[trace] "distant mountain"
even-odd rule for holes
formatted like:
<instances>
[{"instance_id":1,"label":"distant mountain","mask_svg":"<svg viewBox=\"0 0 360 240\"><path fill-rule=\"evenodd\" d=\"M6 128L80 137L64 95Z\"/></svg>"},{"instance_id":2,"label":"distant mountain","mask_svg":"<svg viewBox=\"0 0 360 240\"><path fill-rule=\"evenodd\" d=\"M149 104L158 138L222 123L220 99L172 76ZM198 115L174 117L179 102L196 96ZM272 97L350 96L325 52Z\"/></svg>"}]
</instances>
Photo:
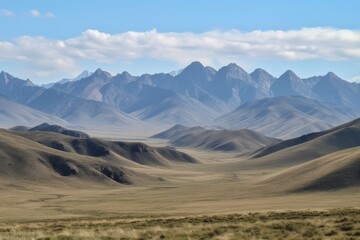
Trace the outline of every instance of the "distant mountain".
<instances>
[{"instance_id":1,"label":"distant mountain","mask_svg":"<svg viewBox=\"0 0 360 240\"><path fill-rule=\"evenodd\" d=\"M126 72L124 72L113 77L99 69L92 75L79 81L56 85L52 88L78 97L103 102L146 121L164 124L168 126L180 123L191 126L198 125L207 124L222 113L229 111L230 109L225 103L202 90L200 86L211 80L211 77L215 70L203 66L198 62L191 65L174 78L168 74L158 74L152 75L146 74L139 77L135 77ZM187 78L194 73L194 79Z\"/></svg>"},{"instance_id":2,"label":"distant mountain","mask_svg":"<svg viewBox=\"0 0 360 240\"><path fill-rule=\"evenodd\" d=\"M201 97L206 91L206 90L211 83L214 76L216 72L216 70L210 67L205 67L199 62L193 62L188 66L179 74L175 76L174 81L174 86L171 88L177 93L186 95L197 99Z\"/></svg>"},{"instance_id":3,"label":"distant mountain","mask_svg":"<svg viewBox=\"0 0 360 240\"><path fill-rule=\"evenodd\" d=\"M0 93L14 101L80 124L94 123L98 121L109 126L120 120L121 125L135 118L162 126L168 127L175 124L183 124L189 126L198 126L211 125L223 120L241 109L247 108L250 114L259 114L264 116L230 118L235 121L225 122L221 127L234 128L250 127L266 135L276 137L289 138L314 131L320 131L360 116L360 84L344 81L333 73L302 79L289 69L277 79L263 69L256 69L250 74L236 64L232 63L217 70L209 66L205 66L199 62L193 62L175 76L166 73L146 74L139 76L133 76L125 71L114 76L99 68L94 73L85 72L75 81L58 82L49 89L36 86L29 80L23 80L16 78L5 72L0 72ZM300 109L293 106L285 106L283 97L304 97L318 102L305 113ZM275 99L271 104L282 105L282 110L276 106L276 113L271 113L257 104L247 104L259 100L269 101L270 97ZM318 103L327 107L324 119L315 106ZM74 111L78 107L82 108L78 111ZM271 119L279 121L274 123ZM333 115L333 119L328 116Z\"/></svg>"},{"instance_id":4,"label":"distant mountain","mask_svg":"<svg viewBox=\"0 0 360 240\"><path fill-rule=\"evenodd\" d=\"M7 73L2 72L0 75L0 84L2 87L0 91L10 99L42 112L52 115L65 120L64 122L55 122L50 119L42 119L41 121L33 123L31 122L14 122L14 125L36 125L45 122L62 123L67 122L85 127L98 128L127 128L130 126L139 126L141 121L111 106L102 102L90 100L74 96L52 88L48 89L34 85L31 81L27 80L27 81L16 78ZM106 75L98 72L93 77L102 77Z\"/></svg>"},{"instance_id":5,"label":"distant mountain","mask_svg":"<svg viewBox=\"0 0 360 240\"><path fill-rule=\"evenodd\" d=\"M264 70L260 68L257 68L259 69L255 69L251 74L250 72L250 77L256 82L258 91L264 95L262 96L266 96L270 97L274 95L273 94L271 91L271 87L276 79L276 78Z\"/></svg>"},{"instance_id":6,"label":"distant mountain","mask_svg":"<svg viewBox=\"0 0 360 240\"><path fill-rule=\"evenodd\" d=\"M282 97L270 98L248 102L231 112L217 119L214 124L225 128L236 129L241 129L245 128L257 131L267 136L284 139L300 136L308 133L321 131L354 119L360 114L356 111L332 106L302 97L291 97Z\"/></svg>"},{"instance_id":7,"label":"distant mountain","mask_svg":"<svg viewBox=\"0 0 360 240\"><path fill-rule=\"evenodd\" d=\"M6 128L15 126L16 125L37 125L44 122L49 122L54 124L69 125L69 123L64 120L59 118L55 116L50 115L15 102L4 96L0 94L0 127Z\"/></svg>"},{"instance_id":8,"label":"distant mountain","mask_svg":"<svg viewBox=\"0 0 360 240\"><path fill-rule=\"evenodd\" d=\"M140 119L156 124L160 123L164 126L171 126L175 124L183 124L189 126L193 126L206 124L210 124L215 117L219 114L212 109L202 104L197 100L192 98L188 98L176 94L170 90L161 90L159 91L152 91L140 96L144 97L142 101L138 102L137 109L131 113L133 115ZM154 101L157 96L159 99ZM141 103L146 103L146 105L142 105Z\"/></svg>"},{"instance_id":9,"label":"distant mountain","mask_svg":"<svg viewBox=\"0 0 360 240\"><path fill-rule=\"evenodd\" d=\"M173 76L174 77L182 72L184 69L178 69L180 70L175 70L168 73L169 74Z\"/></svg>"},{"instance_id":10,"label":"distant mountain","mask_svg":"<svg viewBox=\"0 0 360 240\"><path fill-rule=\"evenodd\" d=\"M359 108L360 104L360 84L354 83L350 83L340 78L336 75L334 73L330 72L320 79L314 87L312 88L317 97L315 98L325 102L330 103L334 105L339 105L343 107L348 107Z\"/></svg>"},{"instance_id":11,"label":"distant mountain","mask_svg":"<svg viewBox=\"0 0 360 240\"><path fill-rule=\"evenodd\" d=\"M214 80L210 90L212 94L225 102L232 108L234 108L238 106L242 103L267 96L266 92L261 92L267 87L258 87L262 84L259 78L259 85L245 70L233 63L227 66L223 67L218 71L214 77Z\"/></svg>"},{"instance_id":12,"label":"distant mountain","mask_svg":"<svg viewBox=\"0 0 360 240\"><path fill-rule=\"evenodd\" d=\"M100 69L97 69L91 76L87 77L75 82L70 82L63 84L58 84L54 85L53 89L58 90L77 97L100 102L103 102L120 109L120 110L125 111L135 103L138 99L136 95L142 90L142 86L146 84L140 81L135 81L135 77L131 76L128 72L124 72L113 77L111 74Z\"/></svg>"},{"instance_id":13,"label":"distant mountain","mask_svg":"<svg viewBox=\"0 0 360 240\"><path fill-rule=\"evenodd\" d=\"M210 130L199 127L194 127L190 128L181 125L177 125L161 133L154 135L153 138L169 139L171 144L178 147L186 147L197 148L205 150L224 151L235 151L242 154L252 152L260 148L280 142L281 141L273 138L266 137L254 131L245 129L237 130Z\"/></svg>"},{"instance_id":14,"label":"distant mountain","mask_svg":"<svg viewBox=\"0 0 360 240\"><path fill-rule=\"evenodd\" d=\"M41 85L41 87L47 88L51 88L52 87L56 84L63 84L68 82L77 81L83 78L88 77L93 74L91 73L93 72L90 72L86 70L84 71L74 78L70 79L72 78L65 78L57 82L53 83L49 83Z\"/></svg>"},{"instance_id":15,"label":"distant mountain","mask_svg":"<svg viewBox=\"0 0 360 240\"><path fill-rule=\"evenodd\" d=\"M100 86L102 86L112 77L110 73L100 70L102 69L97 69L93 74L87 77L83 78L79 81L73 82L68 82L63 84L59 83L55 85L54 86L53 88L62 90L62 91L67 93L71 95L77 96L82 98L91 100L102 101L102 93L98 90L100 90ZM57 86L61 85L61 88Z\"/></svg>"},{"instance_id":16,"label":"distant mountain","mask_svg":"<svg viewBox=\"0 0 360 240\"><path fill-rule=\"evenodd\" d=\"M308 81L304 81L299 77L292 71L288 70L277 79L274 82L271 87L271 91L273 92L274 96L297 96L312 97L311 85Z\"/></svg>"},{"instance_id":17,"label":"distant mountain","mask_svg":"<svg viewBox=\"0 0 360 240\"><path fill-rule=\"evenodd\" d=\"M139 77L133 76L126 72L113 76L99 69L92 75L79 81L55 85L54 88L75 96L91 100L102 101L127 113L131 113L135 105L142 101L141 94L144 88L148 86L154 90L154 97L159 89L170 90L184 99L194 99L216 112L218 116L234 109L247 102L271 97L288 96L301 96L342 107L355 108L360 109L360 89L359 84L347 82L330 73L324 76L320 76L304 79L302 79L289 69L277 79L263 69L257 69L249 74L234 62L217 70L203 65L199 62L193 62L179 73L174 76L170 74L145 74Z\"/></svg>"},{"instance_id":18,"label":"distant mountain","mask_svg":"<svg viewBox=\"0 0 360 240\"><path fill-rule=\"evenodd\" d=\"M145 125L139 120L134 117L120 111L113 107L101 102L90 100L88 100L70 95L54 89L49 89L30 103L29 106L49 114L55 115L72 123L77 125L99 129L110 128L122 128L132 126Z\"/></svg>"},{"instance_id":19,"label":"distant mountain","mask_svg":"<svg viewBox=\"0 0 360 240\"><path fill-rule=\"evenodd\" d=\"M2 94L12 100L20 103L27 104L36 98L43 93L46 89L35 85L29 80L24 80L17 78L13 76L8 73L2 71L1 73L0 71L0 94Z\"/></svg>"}]
</instances>

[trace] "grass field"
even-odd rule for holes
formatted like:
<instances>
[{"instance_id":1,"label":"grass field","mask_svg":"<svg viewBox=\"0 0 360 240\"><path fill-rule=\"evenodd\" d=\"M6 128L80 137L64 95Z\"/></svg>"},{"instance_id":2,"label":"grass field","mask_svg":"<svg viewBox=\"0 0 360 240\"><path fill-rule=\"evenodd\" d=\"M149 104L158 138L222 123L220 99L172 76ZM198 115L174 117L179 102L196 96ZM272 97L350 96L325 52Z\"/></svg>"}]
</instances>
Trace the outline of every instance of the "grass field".
<instances>
[{"instance_id":1,"label":"grass field","mask_svg":"<svg viewBox=\"0 0 360 240\"><path fill-rule=\"evenodd\" d=\"M359 207L360 191L357 185L347 188L322 191L288 191L286 187L290 181L269 181L275 176L283 176L288 166L271 165L257 159L248 160L245 156L239 156L235 153L204 151L184 148L180 149L199 160L197 164L175 163L164 166L129 165L135 172L147 174L161 180L137 183L133 185L114 184L106 185L92 181L79 181L74 177L59 177L53 182L51 178L41 181L21 181L21 175L14 175L0 180L0 239L113 239L360 239L360 212ZM151 139L146 142L155 146L165 146L166 142Z\"/></svg>"},{"instance_id":2,"label":"grass field","mask_svg":"<svg viewBox=\"0 0 360 240\"><path fill-rule=\"evenodd\" d=\"M28 239L47 240L54 239L58 240L73 239L162 239L360 239L360 209L336 209L326 211L295 211L241 214L193 216L179 217L150 217L133 218L83 219L73 219L20 223L5 223L0 225L0 239Z\"/></svg>"}]
</instances>

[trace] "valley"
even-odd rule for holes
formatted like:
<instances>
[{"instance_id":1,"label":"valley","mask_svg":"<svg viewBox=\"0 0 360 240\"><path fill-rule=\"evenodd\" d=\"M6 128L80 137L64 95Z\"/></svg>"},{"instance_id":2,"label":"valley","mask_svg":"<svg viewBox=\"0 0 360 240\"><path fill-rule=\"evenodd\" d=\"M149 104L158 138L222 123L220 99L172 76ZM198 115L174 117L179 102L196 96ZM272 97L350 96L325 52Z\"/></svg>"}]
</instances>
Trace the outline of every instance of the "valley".
<instances>
[{"instance_id":1,"label":"valley","mask_svg":"<svg viewBox=\"0 0 360 240\"><path fill-rule=\"evenodd\" d=\"M223 238L250 237L249 229L257 229L264 234L306 239L308 232L321 222L334 221L323 231L313 231L311 236L325 237L336 233L338 237L357 236L359 226L350 221L345 221L353 228L344 232L337 222L343 220L333 212L343 212L347 218L357 219L360 193L360 135L359 104L350 98L360 96L357 84L348 84L333 74L302 80L289 70L277 79L260 68L249 74L234 63L217 70L195 61L175 77L167 74L132 76L126 72L114 76L100 69L75 80L65 80L44 88L2 72L0 76L0 127L0 239L9 237L43 239L96 239L101 236L98 231L117 234L119 224L115 229L109 226L111 220L119 223L123 232L119 235L130 239L142 236L157 238L160 233L183 240L185 236ZM315 87L323 81L330 81L341 98L336 104ZM164 221L170 219L177 230L171 234L168 226L157 225L158 231L146 225L152 221ZM285 228L289 222L281 213L295 214L296 230L277 232ZM91 225L81 233L71 227L77 220ZM249 219L245 221L246 229L240 226L242 219L254 214L266 220L261 223ZM195 221L211 221L202 225L186 225L181 219ZM219 231L230 223L235 216L234 228ZM305 214L308 221L307 226L297 224ZM47 221L64 226L57 232ZM145 227L139 233L136 229L137 222ZM314 223L311 216L315 210L318 215ZM276 219L266 219L273 214L280 214ZM25 229L22 224L27 224L35 228ZM214 218L225 222L212 223ZM105 223L98 227L98 221ZM180 234L184 229L189 233ZM274 224L280 228L271 228Z\"/></svg>"},{"instance_id":2,"label":"valley","mask_svg":"<svg viewBox=\"0 0 360 240\"><path fill-rule=\"evenodd\" d=\"M1 187L0 220L4 222L72 218L144 217L149 216L186 216L196 214L221 214L311 209L323 210L337 208L356 208L360 197L358 172L359 170L359 141L344 143L337 150L333 149L334 140L343 132L356 134L359 127L358 120L317 135L301 138L306 140L291 140L274 144L254 154L239 155L237 151L225 151L203 150L196 148L180 148L165 150L169 142L152 138L142 139L146 144L154 147L145 147L143 153L129 155L123 147L119 148L121 141L120 137L113 143L86 137L79 138L57 133L25 131L2 132L2 138L7 134L14 134L11 140L30 147L22 147L22 151L29 151L22 158L18 150L17 161L24 165L26 159L27 168L21 167L23 172L11 172L15 163L11 161L1 168L6 171L1 174ZM55 167L42 162L48 161L39 151L46 152L56 155L60 154L59 150L53 149L59 146L48 144L55 139L65 147L61 151L66 164L77 171L65 174ZM86 148L74 148L71 144L74 139L87 139L103 146L103 150L89 152ZM32 157L34 150L44 158L41 162ZM106 167L114 172L97 172L98 166ZM297 154L298 158L293 158L293 151L306 151L308 154ZM311 176L308 167L315 171ZM130 142L125 146L137 146ZM314 146L316 140L321 148ZM57 161L64 161L59 157ZM53 127L45 129L58 129ZM121 181L117 177L122 176ZM95 150L94 146L89 149Z\"/></svg>"}]
</instances>

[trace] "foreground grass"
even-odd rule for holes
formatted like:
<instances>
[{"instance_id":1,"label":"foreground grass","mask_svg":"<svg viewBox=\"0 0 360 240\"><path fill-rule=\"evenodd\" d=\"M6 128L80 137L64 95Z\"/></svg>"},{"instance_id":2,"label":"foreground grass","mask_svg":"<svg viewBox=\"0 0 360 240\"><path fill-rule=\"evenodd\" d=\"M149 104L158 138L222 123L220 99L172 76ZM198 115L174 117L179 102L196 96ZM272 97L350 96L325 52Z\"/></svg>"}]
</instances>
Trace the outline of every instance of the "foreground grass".
<instances>
[{"instance_id":1,"label":"foreground grass","mask_svg":"<svg viewBox=\"0 0 360 240\"><path fill-rule=\"evenodd\" d=\"M360 239L360 209L338 209L326 211L298 211L240 214L208 216L174 217L123 218L99 219L74 219L38 222L0 224L0 239L32 239L41 240L102 239L106 240L115 239Z\"/></svg>"}]
</instances>

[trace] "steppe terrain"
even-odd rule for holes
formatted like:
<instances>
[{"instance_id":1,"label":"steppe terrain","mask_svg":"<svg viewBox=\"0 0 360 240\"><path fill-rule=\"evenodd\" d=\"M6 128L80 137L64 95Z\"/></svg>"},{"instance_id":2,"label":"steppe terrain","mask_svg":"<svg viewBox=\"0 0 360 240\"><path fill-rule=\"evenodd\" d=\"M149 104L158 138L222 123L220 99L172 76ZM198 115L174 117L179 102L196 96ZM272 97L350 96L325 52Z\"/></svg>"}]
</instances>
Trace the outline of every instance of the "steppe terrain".
<instances>
[{"instance_id":1,"label":"steppe terrain","mask_svg":"<svg viewBox=\"0 0 360 240\"><path fill-rule=\"evenodd\" d=\"M266 236L270 239L292 238L297 239L312 237L324 238L335 237L347 239L356 238L359 233L359 199L360 195L358 173L359 169L360 149L355 138L359 127L359 120L321 133L273 144L252 154L239 155L236 151L217 151L194 148L179 148L165 147L171 143L164 139L146 138L122 135L116 139L115 132L110 142L91 138L78 132L80 138L57 133L26 130L16 131L2 130L1 145L7 144L15 148L20 147L24 153L16 150L10 153L26 154L18 158L18 164L28 164L27 171L13 173L9 170L14 162L8 164L7 174L2 173L0 193L0 239L16 238L21 239L118 239L122 237L126 239L156 239L161 238L178 239L199 238L246 239ZM115 165L119 160L123 172L124 182L107 173L112 180L108 181L71 165L77 172L72 175L64 174L60 171L52 175L36 164L31 154L41 151L57 155L60 150L48 145L50 140L55 139L64 145L63 156L73 159L73 164L101 164L101 152L86 152L86 143L79 150L70 146L72 139L85 139L103 144L111 153L103 158ZM177 152L171 160L155 155L151 158L147 155L130 156L114 147L122 138L128 141L137 142L141 140L152 154L165 154L163 149L170 149ZM341 140L342 144L335 140L339 135L343 139L345 133L352 141ZM6 137L12 135L12 142L6 141ZM125 143L130 146L137 146L138 143ZM154 158L163 160L154 164ZM50 128L59 132L59 128ZM300 153L306 151L306 156ZM47 161L46 156L41 161Z\"/></svg>"}]
</instances>

